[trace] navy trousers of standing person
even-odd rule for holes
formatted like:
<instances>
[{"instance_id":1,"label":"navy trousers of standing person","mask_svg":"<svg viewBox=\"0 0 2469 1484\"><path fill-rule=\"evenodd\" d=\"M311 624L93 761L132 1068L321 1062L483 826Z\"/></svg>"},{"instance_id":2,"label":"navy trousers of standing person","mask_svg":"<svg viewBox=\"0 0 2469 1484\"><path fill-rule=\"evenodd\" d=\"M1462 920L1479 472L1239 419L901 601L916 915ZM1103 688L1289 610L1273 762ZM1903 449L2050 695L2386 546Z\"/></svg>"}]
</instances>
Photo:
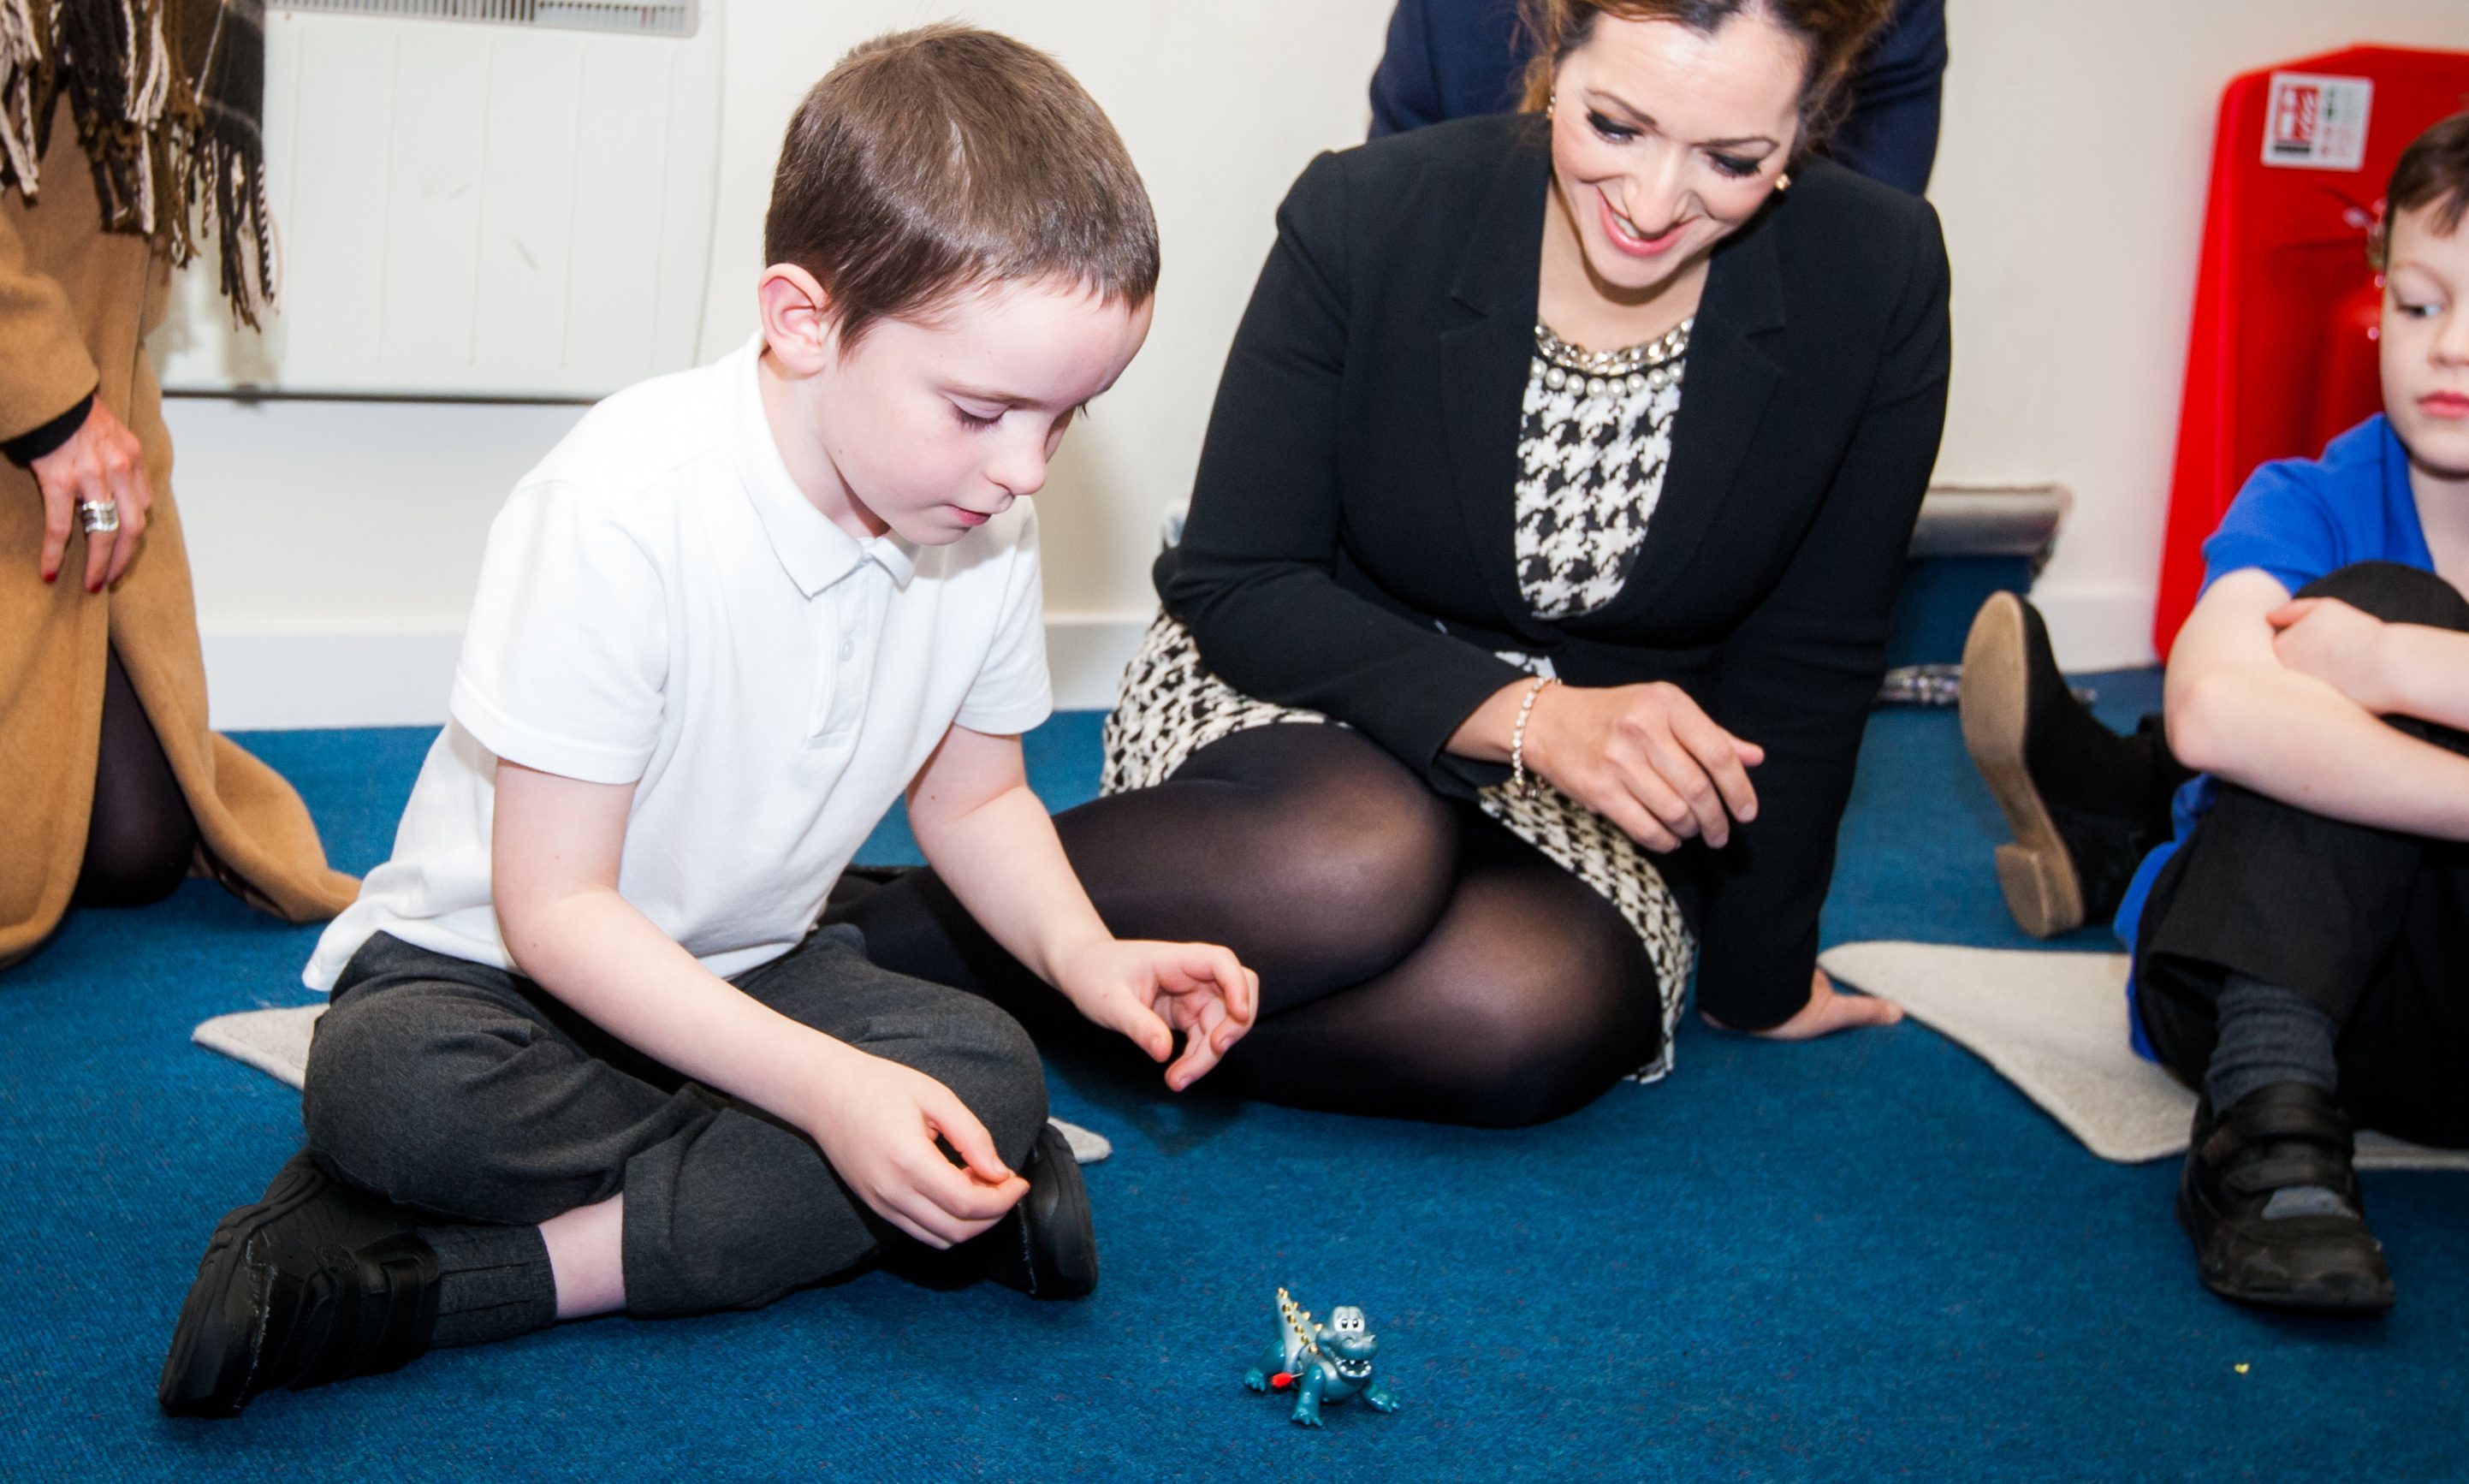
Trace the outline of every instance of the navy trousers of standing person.
<instances>
[{"instance_id":1,"label":"navy trousers of standing person","mask_svg":"<svg viewBox=\"0 0 2469 1484\"><path fill-rule=\"evenodd\" d=\"M756 1306L873 1260L886 1244L910 1241L850 1193L808 1136L757 1108L698 1084L625 1045L530 981L378 934L352 958L315 1032L303 1097L310 1148L342 1179L461 1223L532 1224L624 1192L623 1262L628 1312L651 1318ZM1010 1169L1021 1169L1048 1114L1042 1064L1025 1031L1004 1011L978 996L903 977L870 963L856 928L820 927L792 951L731 981L746 993L792 1019L942 1081L982 1122Z\"/></svg>"},{"instance_id":2,"label":"navy trousers of standing person","mask_svg":"<svg viewBox=\"0 0 2469 1484\"><path fill-rule=\"evenodd\" d=\"M2469 1148L2469 846L2331 820L2235 785L2222 784L2219 800L2158 874L2141 918L2135 968L2142 1023L2155 1050L2183 1082L2202 1087L2214 1046L2214 1002L2231 972L2289 990L2318 1008L2338 1026L2339 1101L2357 1122L2425 1144ZM2345 568L2305 587L2298 596L2337 598L2384 620L2469 632L2469 599L2434 574L2388 562ZM2469 756L2469 736L2413 719L2390 716L2389 724L2421 739Z\"/></svg>"}]
</instances>

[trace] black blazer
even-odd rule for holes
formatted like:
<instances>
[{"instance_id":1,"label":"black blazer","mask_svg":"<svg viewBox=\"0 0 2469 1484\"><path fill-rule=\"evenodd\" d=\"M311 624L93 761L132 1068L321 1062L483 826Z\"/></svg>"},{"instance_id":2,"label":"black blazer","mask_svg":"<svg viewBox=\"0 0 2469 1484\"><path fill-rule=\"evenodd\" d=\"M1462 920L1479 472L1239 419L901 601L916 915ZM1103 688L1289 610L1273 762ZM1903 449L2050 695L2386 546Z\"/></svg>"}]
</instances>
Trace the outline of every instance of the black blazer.
<instances>
[{"instance_id":1,"label":"black blazer","mask_svg":"<svg viewBox=\"0 0 2469 1484\"><path fill-rule=\"evenodd\" d=\"M1546 655L1569 684L1602 686L1665 679L1685 688L1723 726L1767 751L1753 777L1762 808L1720 853L1692 843L1666 865L1700 918L1700 1007L1743 1030L1777 1025L1806 1003L1821 908L1865 717L1883 669L1891 609L1942 428L1949 367L1948 267L1936 217L1927 203L1813 158L1793 167L1791 187L1716 249L1694 332L1663 494L1624 591L1604 609L1555 623L1533 616L1515 580L1511 530L1521 404L1531 363L1549 161L1544 121L1514 114L1449 122L1317 158L1280 209L1278 237L1232 347L1203 448L1187 531L1154 573L1165 606L1191 629L1208 667L1244 692L1347 720L1450 794L1464 797L1506 771L1444 754L1445 740L1489 695L1522 676L1492 650Z\"/></svg>"}]
</instances>

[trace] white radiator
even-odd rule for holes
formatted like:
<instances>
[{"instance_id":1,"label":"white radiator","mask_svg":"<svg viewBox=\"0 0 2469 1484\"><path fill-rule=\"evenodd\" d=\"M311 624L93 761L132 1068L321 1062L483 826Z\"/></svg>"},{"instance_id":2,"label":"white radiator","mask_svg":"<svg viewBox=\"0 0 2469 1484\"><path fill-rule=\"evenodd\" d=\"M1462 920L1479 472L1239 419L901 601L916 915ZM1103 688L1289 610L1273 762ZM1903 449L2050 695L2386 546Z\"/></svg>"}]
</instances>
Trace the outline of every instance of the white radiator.
<instances>
[{"instance_id":1,"label":"white radiator","mask_svg":"<svg viewBox=\"0 0 2469 1484\"><path fill-rule=\"evenodd\" d=\"M717 167L722 58L716 0L274 0L267 13L266 157L280 264L281 307L262 336L235 330L205 262L180 276L173 314L153 345L168 389L190 392L584 400L695 360L708 267Z\"/></svg>"}]
</instances>

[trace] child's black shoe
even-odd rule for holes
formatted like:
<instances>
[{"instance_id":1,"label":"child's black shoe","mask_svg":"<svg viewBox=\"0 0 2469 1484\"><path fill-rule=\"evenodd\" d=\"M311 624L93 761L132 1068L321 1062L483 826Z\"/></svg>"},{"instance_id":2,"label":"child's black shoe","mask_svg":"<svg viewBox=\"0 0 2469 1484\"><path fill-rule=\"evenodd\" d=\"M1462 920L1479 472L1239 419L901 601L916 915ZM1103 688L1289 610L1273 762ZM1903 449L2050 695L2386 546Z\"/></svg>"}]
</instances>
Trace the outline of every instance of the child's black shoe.
<instances>
[{"instance_id":1,"label":"child's black shoe","mask_svg":"<svg viewBox=\"0 0 2469 1484\"><path fill-rule=\"evenodd\" d=\"M2365 1224L2349 1124L2326 1092L2306 1082L2271 1083L2245 1096L2224 1115L2214 1116L2207 1099L2199 1104L2177 1200L2178 1217L2195 1245L2202 1280L2212 1291L2240 1302L2323 1315L2367 1317L2381 1314L2394 1304L2395 1290L2378 1242Z\"/></svg>"},{"instance_id":2,"label":"child's black shoe","mask_svg":"<svg viewBox=\"0 0 2469 1484\"><path fill-rule=\"evenodd\" d=\"M1050 1122L1042 1126L1023 1171L1030 1190L997 1224L966 1245L983 1252L985 1277L1039 1299L1073 1299L1087 1296L1097 1285L1097 1252L1093 1218L1080 1169L1062 1131Z\"/></svg>"},{"instance_id":3,"label":"child's black shoe","mask_svg":"<svg viewBox=\"0 0 2469 1484\"><path fill-rule=\"evenodd\" d=\"M285 1165L258 1202L233 1210L218 1224L183 1307L158 1387L158 1404L170 1416L234 1417L256 1395L281 1385L296 1389L395 1369L426 1351L436 1319L440 1272L435 1253L414 1234L415 1214L333 1179L305 1151Z\"/></svg>"}]
</instances>

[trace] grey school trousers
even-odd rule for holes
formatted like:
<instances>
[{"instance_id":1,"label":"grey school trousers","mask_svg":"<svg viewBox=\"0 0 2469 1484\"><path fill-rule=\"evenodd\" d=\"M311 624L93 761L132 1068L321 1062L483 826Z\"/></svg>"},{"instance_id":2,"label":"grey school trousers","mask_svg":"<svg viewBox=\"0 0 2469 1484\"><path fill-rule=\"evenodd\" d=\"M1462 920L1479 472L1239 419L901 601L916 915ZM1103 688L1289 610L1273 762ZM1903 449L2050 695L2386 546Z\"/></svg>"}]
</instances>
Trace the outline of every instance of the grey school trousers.
<instances>
[{"instance_id":1,"label":"grey school trousers","mask_svg":"<svg viewBox=\"0 0 2469 1484\"><path fill-rule=\"evenodd\" d=\"M865 1208L806 1136L760 1110L693 1082L618 1041L527 979L378 935L350 961L315 1031L303 1097L309 1148L342 1179L456 1221L526 1225L624 1192L623 1258L629 1313L652 1318L755 1306L872 1260L885 1244L911 1241ZM1042 1064L1027 1033L1000 1008L970 994L901 976L871 964L854 927L820 927L791 952L731 982L786 1016L942 1081L982 1121L1006 1163L1020 1169L1047 1115Z\"/></svg>"}]
</instances>

